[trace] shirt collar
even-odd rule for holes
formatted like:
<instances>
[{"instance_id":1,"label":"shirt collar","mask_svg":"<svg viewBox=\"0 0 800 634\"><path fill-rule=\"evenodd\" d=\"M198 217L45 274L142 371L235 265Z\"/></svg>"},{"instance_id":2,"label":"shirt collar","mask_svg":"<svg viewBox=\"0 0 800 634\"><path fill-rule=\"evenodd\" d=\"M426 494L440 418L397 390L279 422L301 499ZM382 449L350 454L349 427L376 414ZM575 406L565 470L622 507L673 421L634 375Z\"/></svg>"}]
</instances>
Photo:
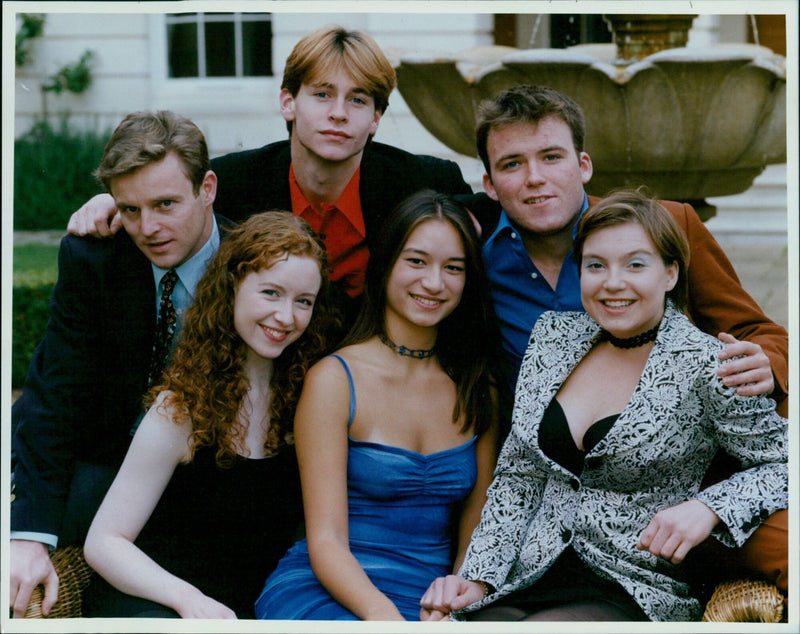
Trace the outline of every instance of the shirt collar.
<instances>
[{"instance_id":1,"label":"shirt collar","mask_svg":"<svg viewBox=\"0 0 800 634\"><path fill-rule=\"evenodd\" d=\"M322 212L337 208L349 221L362 237L366 237L366 233L360 198L360 166L359 166L345 188L338 200L331 204L322 204ZM290 164L289 178L292 208L292 213L299 216L311 205L303 194L297 182L293 168Z\"/></svg>"},{"instance_id":2,"label":"shirt collar","mask_svg":"<svg viewBox=\"0 0 800 634\"><path fill-rule=\"evenodd\" d=\"M495 230L491 236L487 239L487 243L493 243L499 234L506 233L514 230L506 213L504 209L501 210L497 226Z\"/></svg>"},{"instance_id":3,"label":"shirt collar","mask_svg":"<svg viewBox=\"0 0 800 634\"><path fill-rule=\"evenodd\" d=\"M220 235L216 219L212 214L213 225L211 235L201 249L194 255L175 269L179 279L190 295L193 297L197 284L205 271L208 262L218 250L220 242ZM162 278L169 270L158 267L151 262L157 292Z\"/></svg>"},{"instance_id":4,"label":"shirt collar","mask_svg":"<svg viewBox=\"0 0 800 634\"><path fill-rule=\"evenodd\" d=\"M487 243L494 242L497 236L503 233L515 230L504 209L502 209L499 218L497 226L492 235L488 238ZM575 238L577 231L578 223L588 207L588 196L584 191L584 197L579 216L576 220L572 230L572 237Z\"/></svg>"},{"instance_id":5,"label":"shirt collar","mask_svg":"<svg viewBox=\"0 0 800 634\"><path fill-rule=\"evenodd\" d=\"M589 205L588 202L588 196L584 191L584 198L580 213L574 224L572 234L573 240L575 239L579 222Z\"/></svg>"}]
</instances>

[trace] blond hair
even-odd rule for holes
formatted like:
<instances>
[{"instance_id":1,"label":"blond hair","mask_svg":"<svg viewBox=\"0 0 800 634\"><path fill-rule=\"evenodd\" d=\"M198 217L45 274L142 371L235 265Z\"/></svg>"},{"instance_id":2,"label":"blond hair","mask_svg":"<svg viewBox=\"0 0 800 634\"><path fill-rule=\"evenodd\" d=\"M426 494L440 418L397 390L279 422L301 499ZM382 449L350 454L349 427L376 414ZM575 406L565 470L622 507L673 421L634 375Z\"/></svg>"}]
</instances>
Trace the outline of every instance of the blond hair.
<instances>
[{"instance_id":1,"label":"blond hair","mask_svg":"<svg viewBox=\"0 0 800 634\"><path fill-rule=\"evenodd\" d=\"M396 85L396 75L393 67L373 38L363 31L349 31L338 25L329 25L309 33L298 42L287 59L281 87L296 96L302 84L333 74L341 70L350 75L374 100L376 111L384 113L388 106L390 93Z\"/></svg>"}]
</instances>

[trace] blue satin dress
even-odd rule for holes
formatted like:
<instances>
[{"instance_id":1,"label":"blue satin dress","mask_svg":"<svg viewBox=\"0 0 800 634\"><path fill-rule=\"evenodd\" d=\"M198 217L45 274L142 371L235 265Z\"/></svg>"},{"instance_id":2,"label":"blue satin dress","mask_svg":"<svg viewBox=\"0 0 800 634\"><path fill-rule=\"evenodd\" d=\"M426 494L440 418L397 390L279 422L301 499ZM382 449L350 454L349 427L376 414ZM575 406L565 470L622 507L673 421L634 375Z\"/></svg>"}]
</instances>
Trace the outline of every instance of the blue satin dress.
<instances>
[{"instance_id":1,"label":"blue satin dress","mask_svg":"<svg viewBox=\"0 0 800 634\"><path fill-rule=\"evenodd\" d=\"M407 620L418 620L421 596L435 578L452 572L455 507L470 494L477 477L476 436L469 441L454 448L426 455L402 448L350 439L348 454L349 548L376 587L389 597ZM302 539L290 549L269 578L256 604L256 616L261 619L310 620L357 620L356 616L338 603L318 581L311 568L306 540ZM355 411L355 394L350 370L342 358L334 355L344 366L350 382L350 427Z\"/></svg>"}]
</instances>

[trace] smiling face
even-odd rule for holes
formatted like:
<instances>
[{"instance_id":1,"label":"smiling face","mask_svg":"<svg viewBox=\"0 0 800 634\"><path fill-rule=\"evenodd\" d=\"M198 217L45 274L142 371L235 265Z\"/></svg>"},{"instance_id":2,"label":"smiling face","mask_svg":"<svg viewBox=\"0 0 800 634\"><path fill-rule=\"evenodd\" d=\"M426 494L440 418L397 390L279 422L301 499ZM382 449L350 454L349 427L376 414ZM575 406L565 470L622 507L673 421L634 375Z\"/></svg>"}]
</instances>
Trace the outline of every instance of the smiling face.
<instances>
[{"instance_id":1,"label":"smiling face","mask_svg":"<svg viewBox=\"0 0 800 634\"><path fill-rule=\"evenodd\" d=\"M642 226L637 222L626 222L598 230L587 237L584 244L581 265L581 297L584 308L594 320L616 337L631 337L646 331L658 324L664 315L666 293L674 288L678 278L678 263L665 264L653 243Z\"/></svg>"},{"instance_id":2,"label":"smiling face","mask_svg":"<svg viewBox=\"0 0 800 634\"><path fill-rule=\"evenodd\" d=\"M216 177L212 171L207 172L196 196L191 182L184 172L180 159L174 152L169 152L163 159L146 165L129 174L112 178L110 185L110 190L120 214L123 227L146 257L157 266L167 269L180 265L198 252L210 237L213 227L213 203L216 192Z\"/></svg>"},{"instance_id":3,"label":"smiling face","mask_svg":"<svg viewBox=\"0 0 800 634\"><path fill-rule=\"evenodd\" d=\"M423 327L435 327L458 306L466 281L465 262L465 251L459 234L450 223L438 220L425 220L412 231L392 268L386 284L386 327L389 335L407 324Z\"/></svg>"},{"instance_id":4,"label":"smiling face","mask_svg":"<svg viewBox=\"0 0 800 634\"><path fill-rule=\"evenodd\" d=\"M382 114L376 109L373 97L348 74L341 70L323 78L313 78L302 84L294 97L285 87L280 94L281 113L286 121L292 121L291 145L293 161L309 158L331 162L360 161L360 156L370 136L375 134Z\"/></svg>"},{"instance_id":5,"label":"smiling face","mask_svg":"<svg viewBox=\"0 0 800 634\"><path fill-rule=\"evenodd\" d=\"M487 152L491 173L483 176L484 189L491 198L500 202L514 226L523 234L531 236L566 233L571 236L572 228L580 212L584 197L583 185L591 179L592 165L588 153L576 154L570 128L561 118L548 116L535 123L521 122L491 129L487 138Z\"/></svg>"},{"instance_id":6,"label":"smiling face","mask_svg":"<svg viewBox=\"0 0 800 634\"><path fill-rule=\"evenodd\" d=\"M271 360L277 358L284 350L301 336L308 326L312 316L314 304L321 285L321 276L318 262L312 257L290 255L276 261L268 268L249 273L240 281L236 291L234 303L234 327L249 349L248 356L251 360Z\"/></svg>"}]
</instances>

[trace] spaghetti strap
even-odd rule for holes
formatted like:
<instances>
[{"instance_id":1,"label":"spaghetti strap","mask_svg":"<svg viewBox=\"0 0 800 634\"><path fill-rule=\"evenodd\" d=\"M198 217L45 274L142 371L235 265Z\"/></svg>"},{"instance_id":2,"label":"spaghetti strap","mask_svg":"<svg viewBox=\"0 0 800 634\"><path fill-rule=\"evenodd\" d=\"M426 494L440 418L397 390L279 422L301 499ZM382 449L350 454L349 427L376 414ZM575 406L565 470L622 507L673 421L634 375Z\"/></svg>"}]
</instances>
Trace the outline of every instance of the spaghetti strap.
<instances>
[{"instance_id":1,"label":"spaghetti strap","mask_svg":"<svg viewBox=\"0 0 800 634\"><path fill-rule=\"evenodd\" d=\"M356 404L354 384L351 372L346 362L339 356L334 354L330 356L336 359L341 363L345 370L349 381L350 399L348 429L349 429L353 422L355 413Z\"/></svg>"}]
</instances>

